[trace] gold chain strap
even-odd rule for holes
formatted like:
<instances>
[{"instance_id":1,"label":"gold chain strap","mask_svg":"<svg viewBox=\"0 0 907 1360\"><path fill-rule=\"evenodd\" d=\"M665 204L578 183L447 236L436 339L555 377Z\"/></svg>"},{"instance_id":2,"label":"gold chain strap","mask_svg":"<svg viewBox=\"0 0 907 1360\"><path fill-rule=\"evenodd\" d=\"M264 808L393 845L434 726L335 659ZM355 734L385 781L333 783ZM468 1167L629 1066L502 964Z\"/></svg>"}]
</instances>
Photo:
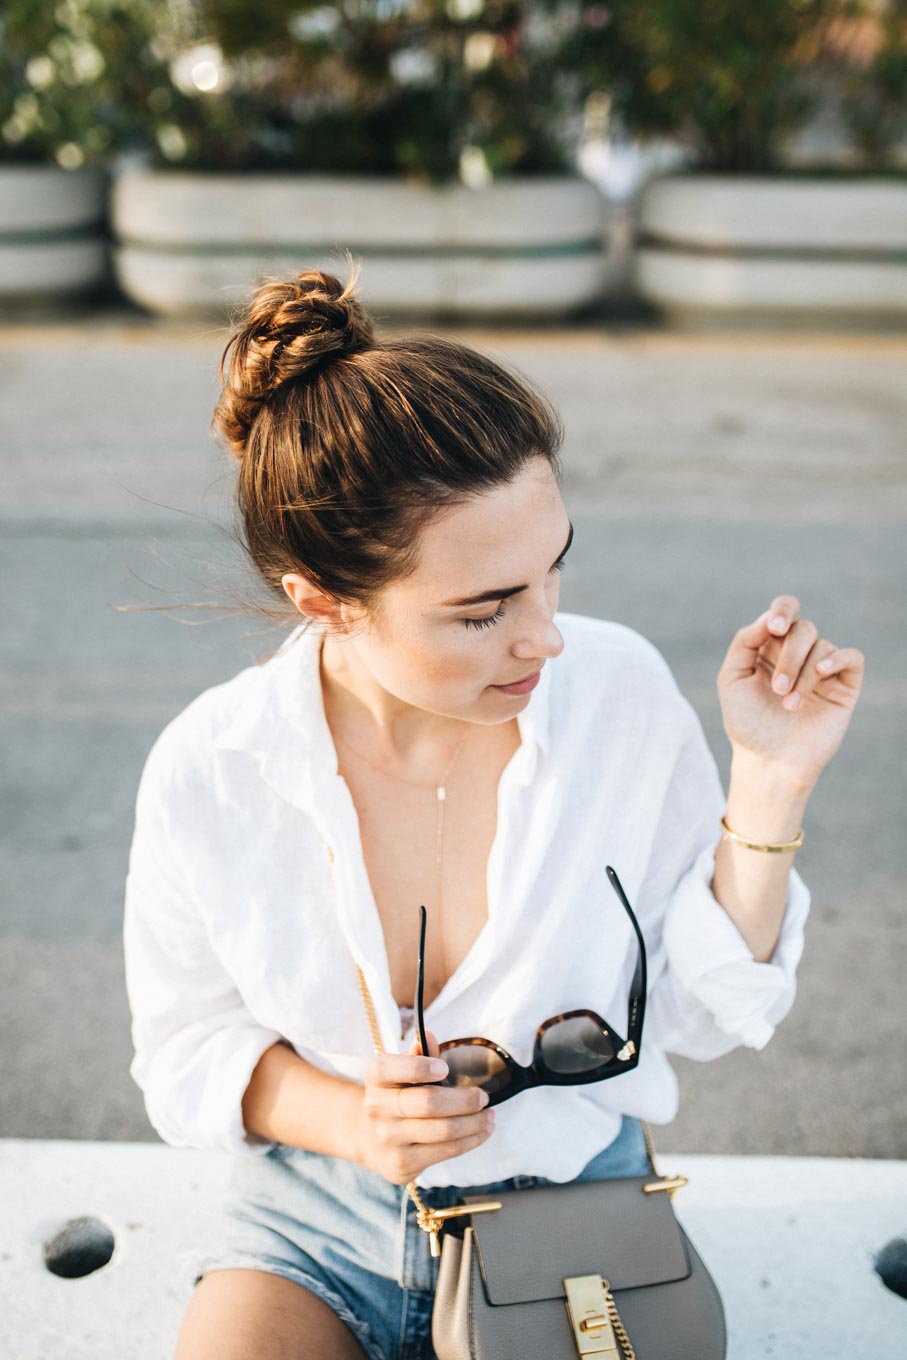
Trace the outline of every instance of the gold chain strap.
<instances>
[{"instance_id":1,"label":"gold chain strap","mask_svg":"<svg viewBox=\"0 0 907 1360\"><path fill-rule=\"evenodd\" d=\"M625 1360L636 1360L635 1351L620 1317L616 1303L611 1292L609 1280L602 1279L605 1300L606 1306L613 1331L619 1342L624 1353Z\"/></svg>"},{"instance_id":2,"label":"gold chain strap","mask_svg":"<svg viewBox=\"0 0 907 1360\"><path fill-rule=\"evenodd\" d=\"M368 1019L374 1049L377 1054L383 1054L384 1050L371 996L362 970L357 962L356 967L359 984ZM410 1181L406 1187L417 1209L417 1221L420 1227L435 1239L440 1226L435 1220L431 1210L424 1204L418 1192L415 1181Z\"/></svg>"}]
</instances>

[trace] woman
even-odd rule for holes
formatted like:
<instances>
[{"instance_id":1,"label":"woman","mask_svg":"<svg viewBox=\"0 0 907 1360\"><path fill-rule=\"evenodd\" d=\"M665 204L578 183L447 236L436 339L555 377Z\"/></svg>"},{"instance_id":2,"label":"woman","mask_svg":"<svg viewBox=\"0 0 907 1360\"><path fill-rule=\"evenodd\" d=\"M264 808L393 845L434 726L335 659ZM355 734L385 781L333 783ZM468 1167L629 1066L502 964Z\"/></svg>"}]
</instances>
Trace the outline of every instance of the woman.
<instances>
[{"instance_id":1,"label":"woman","mask_svg":"<svg viewBox=\"0 0 907 1360\"><path fill-rule=\"evenodd\" d=\"M863 655L823 639L787 594L734 634L717 680L732 762L727 798L696 717L655 647L624 625L558 612L558 574L573 533L557 484L558 419L540 395L479 353L433 336L380 342L350 283L313 270L261 287L224 353L216 424L239 463L238 498L249 556L273 593L303 617L274 656L197 697L158 737L142 773L127 883L125 941L137 1079L153 1124L168 1143L236 1152L224 1240L200 1263L176 1350L178 1360L427 1356L436 1266L404 1185L414 1180L427 1205L452 1204L462 1192L643 1173L647 1167L640 1119L671 1120L678 1094L666 1051L708 1060L742 1044L761 1048L791 1006L810 895L792 866L809 794L845 733L862 683ZM620 1027L636 959L634 933L604 875L614 865L646 939L649 990L642 1052L616 1079L527 1089L491 1110L480 1084L454 1085L438 1042L481 1035L529 1066L537 1027L564 1011L588 1007ZM430 1054L422 1055L412 1022L420 905L427 907L424 994ZM365 997L371 997L383 1055L374 1057Z\"/></svg>"}]
</instances>

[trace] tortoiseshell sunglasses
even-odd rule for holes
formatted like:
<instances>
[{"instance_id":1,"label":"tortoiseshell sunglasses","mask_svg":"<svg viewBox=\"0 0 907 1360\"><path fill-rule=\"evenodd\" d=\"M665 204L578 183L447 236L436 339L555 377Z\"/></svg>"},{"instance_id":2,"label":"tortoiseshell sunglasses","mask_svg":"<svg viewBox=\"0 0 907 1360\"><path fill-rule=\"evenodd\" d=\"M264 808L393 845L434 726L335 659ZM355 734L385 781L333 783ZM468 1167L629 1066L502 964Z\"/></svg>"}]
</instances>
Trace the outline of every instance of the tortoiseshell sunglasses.
<instances>
[{"instance_id":1,"label":"tortoiseshell sunglasses","mask_svg":"<svg viewBox=\"0 0 907 1360\"><path fill-rule=\"evenodd\" d=\"M449 1086L479 1086L489 1094L488 1108L507 1100L526 1089L544 1084L565 1085L589 1083L609 1079L638 1066L646 1000L646 956L643 935L613 867L605 866L608 878L631 922L638 941L638 955L630 990L626 1040L622 1039L596 1012L582 1008L551 1017L537 1028L532 1065L523 1068L504 1048L486 1038L472 1037L450 1040L440 1044L440 1054L448 1065L448 1075L434 1084ZM421 906L420 935L415 1007L419 1037L423 1054L428 1054L423 1005L426 908Z\"/></svg>"}]
</instances>

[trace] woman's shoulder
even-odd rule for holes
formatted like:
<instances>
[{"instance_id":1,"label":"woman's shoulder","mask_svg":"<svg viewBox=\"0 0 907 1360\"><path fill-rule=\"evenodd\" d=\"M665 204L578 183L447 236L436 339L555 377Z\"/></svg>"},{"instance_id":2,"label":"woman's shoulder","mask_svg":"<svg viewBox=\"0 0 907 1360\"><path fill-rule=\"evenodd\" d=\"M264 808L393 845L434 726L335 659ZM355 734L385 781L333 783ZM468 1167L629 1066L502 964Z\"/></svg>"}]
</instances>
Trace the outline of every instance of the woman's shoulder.
<instances>
[{"instance_id":1,"label":"woman's shoulder","mask_svg":"<svg viewBox=\"0 0 907 1360\"><path fill-rule=\"evenodd\" d=\"M276 712L280 697L280 659L285 656L300 630L296 628L267 660L246 666L231 677L207 688L191 700L169 720L154 740L146 758L142 776L142 784L171 788L192 783L201 778L209 780L213 761L223 740L241 724L248 724Z\"/></svg>"}]
</instances>

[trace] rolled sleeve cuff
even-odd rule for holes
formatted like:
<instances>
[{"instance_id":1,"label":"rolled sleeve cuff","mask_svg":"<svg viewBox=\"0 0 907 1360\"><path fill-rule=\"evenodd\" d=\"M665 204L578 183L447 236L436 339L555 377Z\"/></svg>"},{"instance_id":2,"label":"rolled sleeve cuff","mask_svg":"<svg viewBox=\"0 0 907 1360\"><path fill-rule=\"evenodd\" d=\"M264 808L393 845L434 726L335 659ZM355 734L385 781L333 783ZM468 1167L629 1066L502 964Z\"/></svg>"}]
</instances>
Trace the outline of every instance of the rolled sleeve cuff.
<instances>
[{"instance_id":1,"label":"rolled sleeve cuff","mask_svg":"<svg viewBox=\"0 0 907 1360\"><path fill-rule=\"evenodd\" d=\"M275 1142L250 1132L245 1128L242 1117L242 1100L256 1066L264 1053L282 1038L281 1034L264 1029L256 1029L243 1036L232 1061L225 1063L223 1071L224 1090L223 1094L224 1106L222 1117L229 1148L261 1154L265 1154L276 1146Z\"/></svg>"},{"instance_id":2,"label":"rolled sleeve cuff","mask_svg":"<svg viewBox=\"0 0 907 1360\"><path fill-rule=\"evenodd\" d=\"M283 1037L278 1033L261 1027L247 1028L239 1032L233 1027L209 1038L195 1055L191 1071L158 1071L146 1091L146 1107L152 1124L164 1140L174 1146L189 1146L219 1151L267 1154L276 1143L246 1130L242 1116L242 1100L256 1066L264 1052ZM201 1068L206 1074L205 1080L199 1084L198 1075Z\"/></svg>"},{"instance_id":3,"label":"rolled sleeve cuff","mask_svg":"<svg viewBox=\"0 0 907 1360\"><path fill-rule=\"evenodd\" d=\"M804 947L804 928L810 905L810 893L795 869L791 868L785 912L777 945L770 962L757 962L736 926L714 895L710 886L714 875L716 846L705 847L677 887L665 914L664 941L668 963L680 987L709 1012L718 1028L748 1047L760 1049L767 1044L775 1028L792 1006L796 991L796 970Z\"/></svg>"}]
</instances>

